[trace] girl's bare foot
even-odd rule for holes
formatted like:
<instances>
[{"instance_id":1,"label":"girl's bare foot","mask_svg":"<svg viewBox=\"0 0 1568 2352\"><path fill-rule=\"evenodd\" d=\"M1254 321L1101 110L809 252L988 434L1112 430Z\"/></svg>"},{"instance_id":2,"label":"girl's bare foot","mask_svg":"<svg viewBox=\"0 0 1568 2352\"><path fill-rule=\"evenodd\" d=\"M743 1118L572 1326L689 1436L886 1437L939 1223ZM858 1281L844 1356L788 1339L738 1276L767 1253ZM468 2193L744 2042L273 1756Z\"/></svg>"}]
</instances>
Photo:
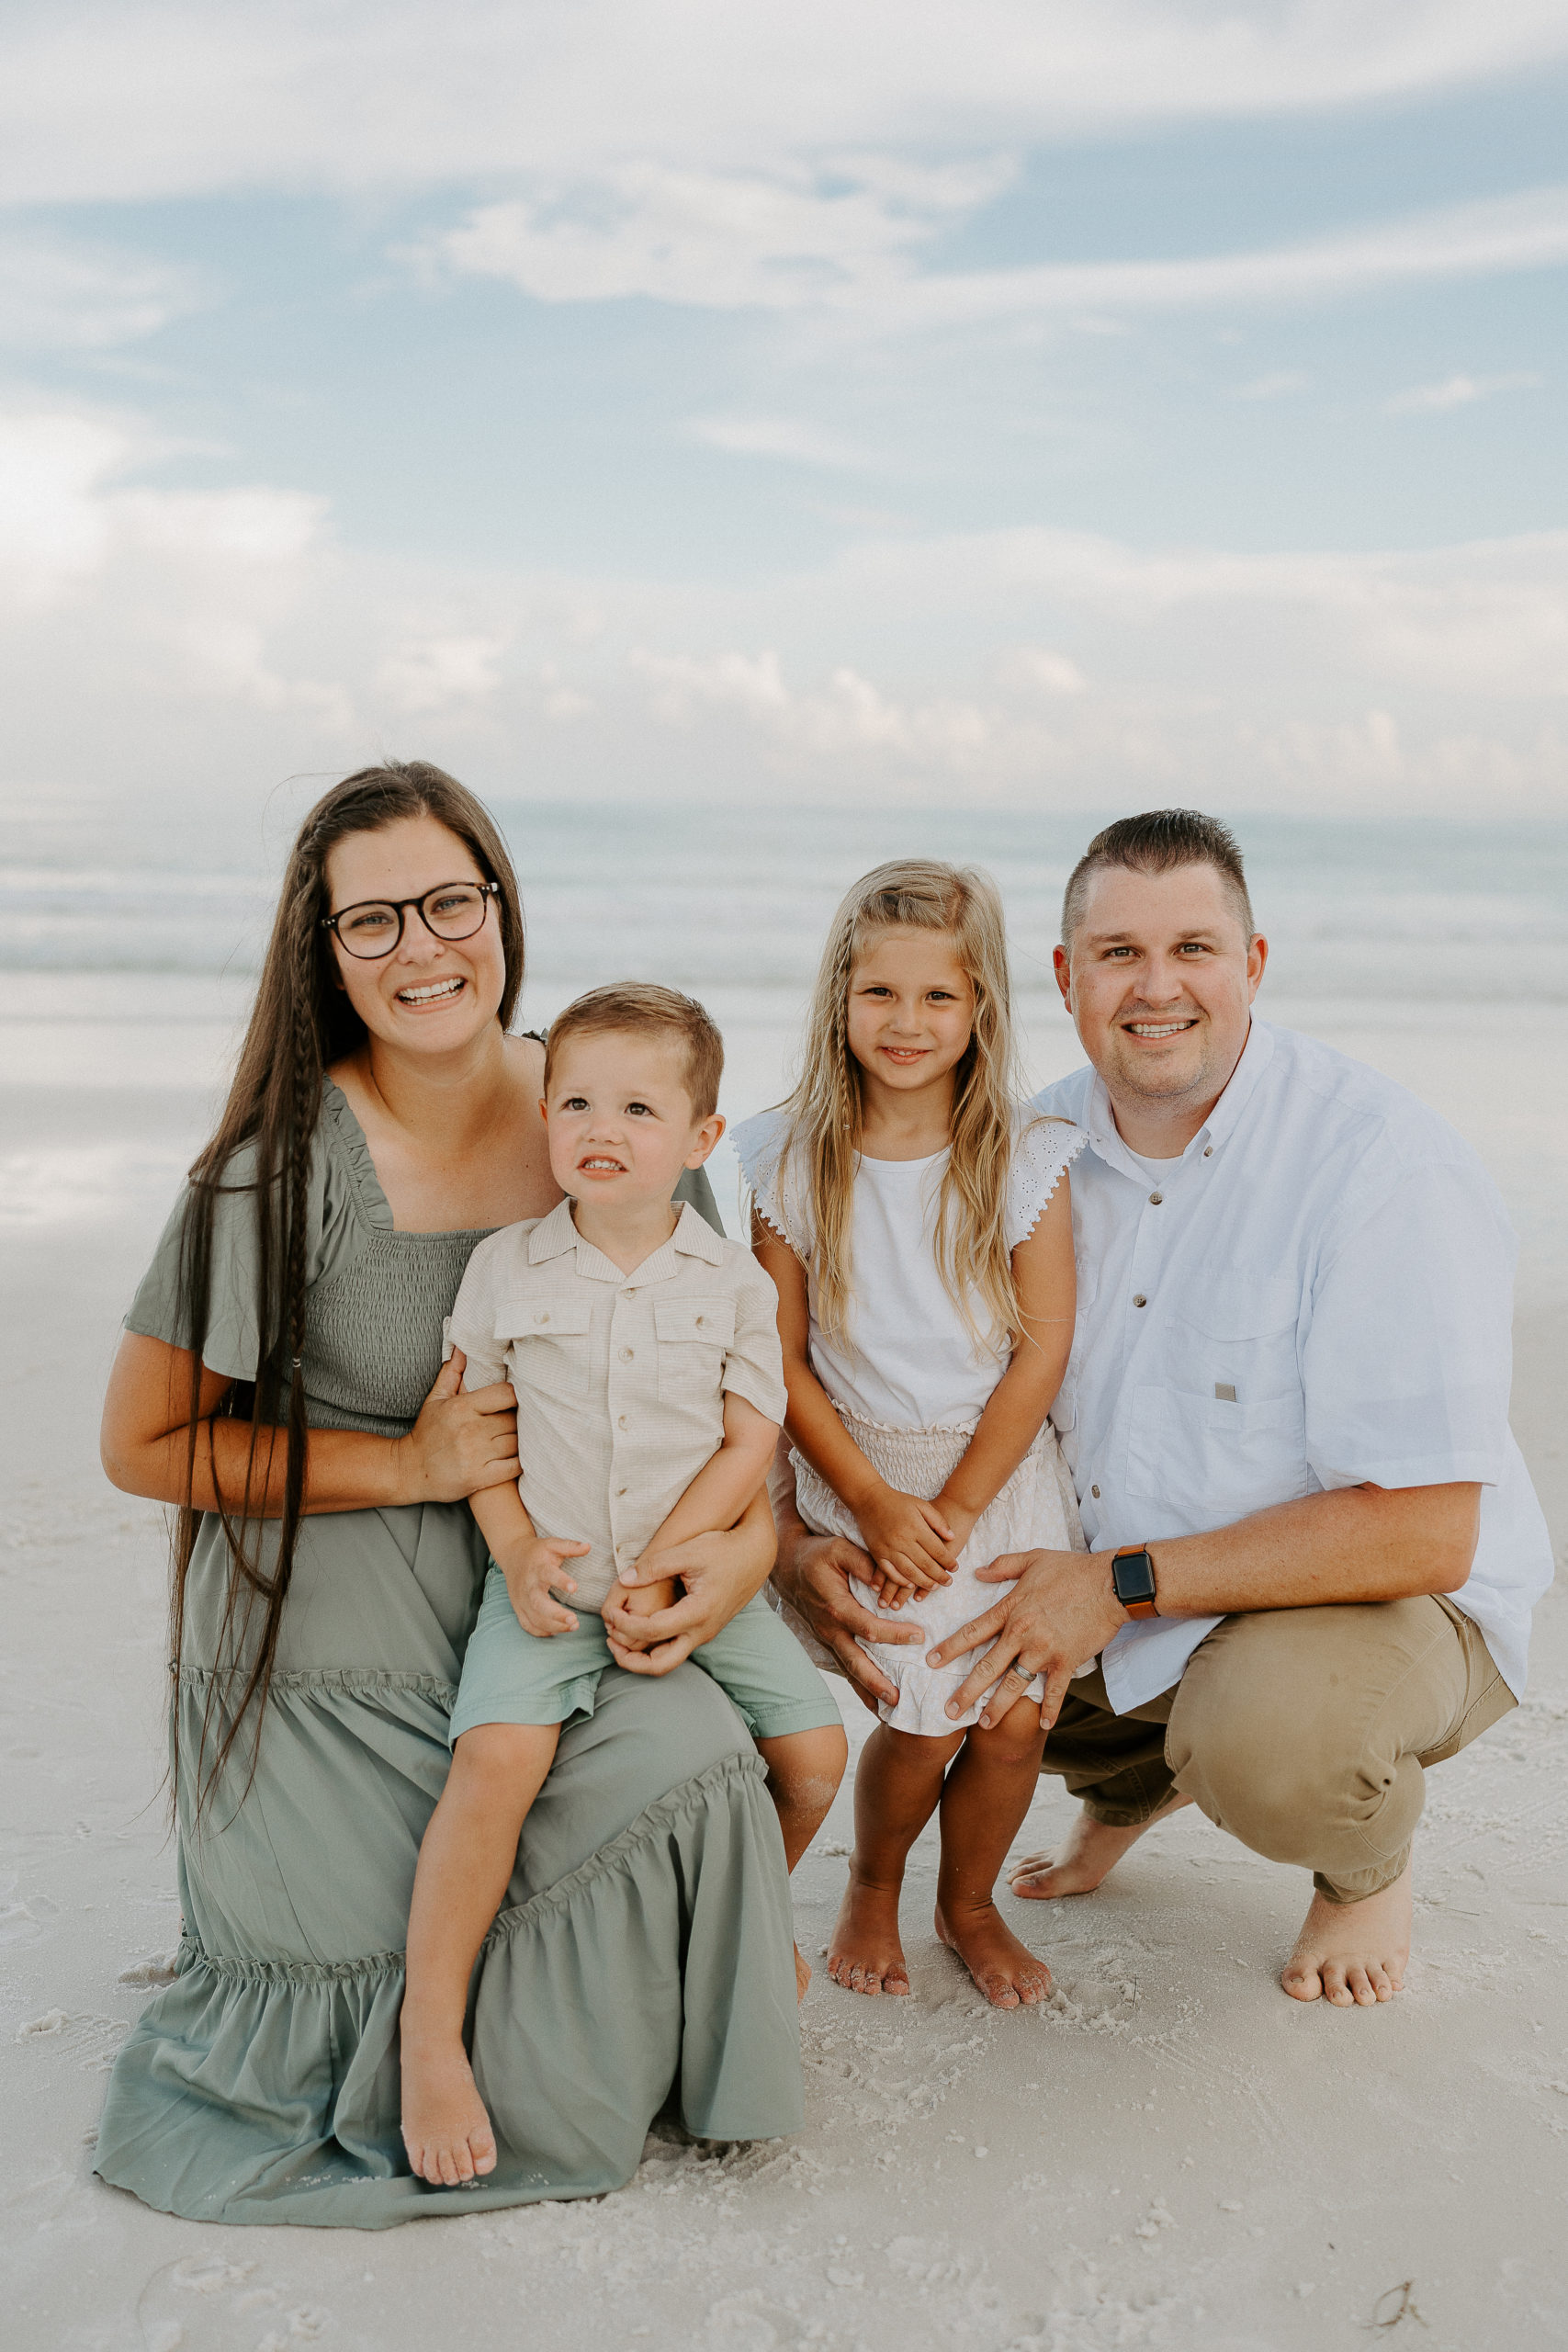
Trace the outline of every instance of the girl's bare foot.
<instances>
[{"instance_id":1,"label":"girl's bare foot","mask_svg":"<svg viewBox=\"0 0 1568 2352\"><path fill-rule=\"evenodd\" d=\"M1143 1823L1123 1826L1107 1826L1081 1811L1058 1851L1031 1856L1010 1867L1010 1892L1024 1899L1054 1899L1094 1891L1145 1830L1191 1802L1188 1797L1175 1793Z\"/></svg>"},{"instance_id":2,"label":"girl's bare foot","mask_svg":"<svg viewBox=\"0 0 1568 2352\"><path fill-rule=\"evenodd\" d=\"M1337 2006L1376 2006L1403 1989L1404 1973L1409 1958L1413 1905L1411 1871L1408 1866L1400 1878L1376 1894L1352 1905L1335 1905L1316 1892L1280 1982L1284 1990L1294 1998L1307 2003L1321 1997Z\"/></svg>"},{"instance_id":3,"label":"girl's bare foot","mask_svg":"<svg viewBox=\"0 0 1568 2352\"><path fill-rule=\"evenodd\" d=\"M797 2004L803 2000L811 1980L811 1969L799 1951L798 1945L794 1947L794 1956L797 1987Z\"/></svg>"},{"instance_id":4,"label":"girl's bare foot","mask_svg":"<svg viewBox=\"0 0 1568 2352\"><path fill-rule=\"evenodd\" d=\"M434 2186L461 2186L494 2170L497 2159L493 2132L461 2042L427 2052L404 2049L402 2062L402 2134L413 2173Z\"/></svg>"},{"instance_id":5,"label":"girl's bare foot","mask_svg":"<svg viewBox=\"0 0 1568 2352\"><path fill-rule=\"evenodd\" d=\"M852 1874L841 1904L829 1953L829 1973L841 1987L872 1996L887 1995L907 1996L911 1992L898 1931L898 1890L859 1883Z\"/></svg>"},{"instance_id":6,"label":"girl's bare foot","mask_svg":"<svg viewBox=\"0 0 1568 2352\"><path fill-rule=\"evenodd\" d=\"M993 1904L955 1912L950 1917L938 1905L934 1926L941 1940L958 1954L989 2003L1000 2008L1036 2005L1049 1997L1054 1984L1050 1970L1009 1930Z\"/></svg>"}]
</instances>

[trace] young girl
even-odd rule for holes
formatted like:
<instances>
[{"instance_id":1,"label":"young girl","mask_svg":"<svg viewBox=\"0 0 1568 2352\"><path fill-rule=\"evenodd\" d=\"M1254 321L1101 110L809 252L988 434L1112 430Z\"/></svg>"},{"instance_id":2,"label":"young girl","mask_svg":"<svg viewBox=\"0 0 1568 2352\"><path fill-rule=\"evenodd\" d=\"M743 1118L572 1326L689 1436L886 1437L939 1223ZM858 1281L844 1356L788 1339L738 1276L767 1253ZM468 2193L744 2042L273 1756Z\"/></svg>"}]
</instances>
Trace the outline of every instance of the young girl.
<instances>
[{"instance_id":1,"label":"young girl","mask_svg":"<svg viewBox=\"0 0 1568 2352\"><path fill-rule=\"evenodd\" d=\"M744 1123L734 1137L753 1197L753 1247L777 1286L798 1504L808 1526L861 1543L877 1574L856 1596L879 1612L911 1606L931 1646L996 1601L972 1572L1003 1555L1036 1547L1083 1548L1074 1495L1048 1416L1071 1349L1076 1295L1067 1168L1087 1138L1071 1122L1032 1118L1018 1105L1004 922L996 886L978 870L914 860L882 865L854 886L838 910L818 971L800 1081L784 1106ZM866 1994L909 1992L898 1930L898 1897L908 1850L940 1801L942 1846L935 1927L995 2006L1010 2007L1048 1996L1050 1973L1010 1932L994 1906L994 1882L1034 1792L1043 1745L1040 1678L992 1729L944 1712L974 1659L933 1670L915 1645L865 1645L899 1694L864 1746L856 1781L856 1843L829 1964L838 1984Z\"/></svg>"}]
</instances>

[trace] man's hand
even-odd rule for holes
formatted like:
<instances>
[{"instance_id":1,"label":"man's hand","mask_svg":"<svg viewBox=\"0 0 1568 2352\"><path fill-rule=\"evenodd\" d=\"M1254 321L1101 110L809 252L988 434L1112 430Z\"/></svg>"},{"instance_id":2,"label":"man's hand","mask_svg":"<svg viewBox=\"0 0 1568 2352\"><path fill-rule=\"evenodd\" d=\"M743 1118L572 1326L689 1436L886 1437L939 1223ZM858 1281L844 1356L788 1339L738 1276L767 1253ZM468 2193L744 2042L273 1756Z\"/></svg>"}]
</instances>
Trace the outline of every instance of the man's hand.
<instances>
[{"instance_id":1,"label":"man's hand","mask_svg":"<svg viewBox=\"0 0 1568 2352\"><path fill-rule=\"evenodd\" d=\"M496 1561L505 1578L510 1598L520 1623L529 1633L542 1638L576 1628L579 1620L552 1596L551 1586L568 1593L577 1590L575 1581L562 1572L565 1560L587 1555L592 1547L582 1541L535 1536Z\"/></svg>"},{"instance_id":2,"label":"man's hand","mask_svg":"<svg viewBox=\"0 0 1568 2352\"><path fill-rule=\"evenodd\" d=\"M810 1533L797 1520L781 1529L779 1559L773 1577L775 1588L834 1658L865 1706L875 1713L879 1702L897 1702L897 1689L860 1645L861 1638L893 1644L922 1644L928 1636L918 1623L894 1624L862 1606L850 1589L851 1577L868 1585L875 1582L877 1571L868 1554L843 1537Z\"/></svg>"},{"instance_id":3,"label":"man's hand","mask_svg":"<svg viewBox=\"0 0 1568 2352\"><path fill-rule=\"evenodd\" d=\"M976 1572L982 1580L1013 1582L1013 1591L985 1614L963 1627L927 1655L929 1664L941 1667L979 1648L987 1651L947 1705L947 1714L955 1720L991 1691L980 1722L986 1727L1001 1721L1037 1673L1046 1676L1041 1721L1048 1727L1055 1724L1076 1666L1099 1653L1129 1620L1111 1589L1110 1555L1042 1550L1001 1557Z\"/></svg>"}]
</instances>

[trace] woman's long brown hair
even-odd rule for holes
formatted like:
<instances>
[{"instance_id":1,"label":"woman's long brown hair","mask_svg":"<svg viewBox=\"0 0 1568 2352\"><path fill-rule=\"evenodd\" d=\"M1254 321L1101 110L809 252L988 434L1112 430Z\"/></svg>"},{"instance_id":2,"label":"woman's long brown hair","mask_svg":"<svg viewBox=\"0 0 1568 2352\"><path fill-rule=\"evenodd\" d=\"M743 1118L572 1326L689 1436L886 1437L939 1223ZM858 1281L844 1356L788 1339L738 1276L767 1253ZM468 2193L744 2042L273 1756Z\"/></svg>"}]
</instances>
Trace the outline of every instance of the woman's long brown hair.
<instances>
[{"instance_id":1,"label":"woman's long brown hair","mask_svg":"<svg viewBox=\"0 0 1568 2352\"><path fill-rule=\"evenodd\" d=\"M361 769L327 792L305 819L288 862L268 948L234 1079L216 1132L191 1166L179 1255L178 1327L191 1361L185 1493L175 1526L171 1609L171 1670L177 1683L182 1659L188 1574L202 1515L193 1504L197 1446L204 1442L217 1491L211 1421L200 1419L200 1388L211 1308L215 1218L220 1196L248 1195L254 1214L256 1379L231 1388L220 1409L236 1418L248 1409L251 1436L240 1496L217 1498L231 1562L195 1764L197 1819L249 1718L254 1726L242 1804L254 1780L301 1518L308 1434L301 1366L307 1323L307 1223L310 1170L325 1071L363 1040L366 1029L340 986L322 919L330 910L325 863L332 849L350 835L430 815L468 845L484 877L501 885L498 904L506 977L498 1017L509 1029L523 983L524 924L516 879L501 831L479 802L447 773L421 761ZM284 1499L276 1555L265 1564L255 1502L265 1494L279 1442L285 1450ZM176 1792L180 1770L178 1703L175 1704L172 1770ZM240 1153L252 1164L236 1173Z\"/></svg>"}]
</instances>

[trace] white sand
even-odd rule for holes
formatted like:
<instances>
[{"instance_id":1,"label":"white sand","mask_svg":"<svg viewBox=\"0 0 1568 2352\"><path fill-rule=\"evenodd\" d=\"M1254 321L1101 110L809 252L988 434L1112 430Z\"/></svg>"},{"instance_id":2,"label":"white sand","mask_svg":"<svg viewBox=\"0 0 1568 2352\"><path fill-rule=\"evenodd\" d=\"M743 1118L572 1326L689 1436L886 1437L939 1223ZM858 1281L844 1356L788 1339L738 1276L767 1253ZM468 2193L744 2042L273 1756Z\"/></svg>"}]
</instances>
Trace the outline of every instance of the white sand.
<instances>
[{"instance_id":1,"label":"white sand","mask_svg":"<svg viewBox=\"0 0 1568 2352\"><path fill-rule=\"evenodd\" d=\"M90 2179L91 2141L108 2064L178 1926L159 1801L164 1553L160 1514L111 1493L95 1459L100 1388L124 1302L204 1119L205 1097L187 1088L116 1090L94 1071L34 1067L6 1096L0 1141L14 1183L5 1264L3 1835L0 1849L5 2341L27 2352L443 2346L820 2347L1190 2347L1225 2352L1357 2346L1367 2333L1451 2352L1516 2352L1568 2342L1562 2222L1568 2179L1568 1614L1561 1585L1540 1610L1528 1704L1433 1778L1419 1853L1418 1951L1404 1996L1372 2014L1297 2007L1274 1984L1307 1894L1303 1875L1258 1861L1190 1811L1151 1837L1097 1896L1010 1908L1020 1931L1051 1961L1060 1989L1044 2012L992 2013L929 1935L931 1843L918 1851L906 1911L915 1997L870 2003L817 1981L804 2009L809 2120L796 2141L732 2149L652 2143L637 2180L615 2199L413 2225L388 2233L209 2228L160 2217ZM1517 1422L1560 1544L1568 1529L1568 1316L1537 1306L1521 1315ZM847 1792L795 1881L802 1948L815 1956L837 1906L849 1834ZM1021 1843L1046 1842L1070 1809L1048 1781Z\"/></svg>"}]
</instances>

